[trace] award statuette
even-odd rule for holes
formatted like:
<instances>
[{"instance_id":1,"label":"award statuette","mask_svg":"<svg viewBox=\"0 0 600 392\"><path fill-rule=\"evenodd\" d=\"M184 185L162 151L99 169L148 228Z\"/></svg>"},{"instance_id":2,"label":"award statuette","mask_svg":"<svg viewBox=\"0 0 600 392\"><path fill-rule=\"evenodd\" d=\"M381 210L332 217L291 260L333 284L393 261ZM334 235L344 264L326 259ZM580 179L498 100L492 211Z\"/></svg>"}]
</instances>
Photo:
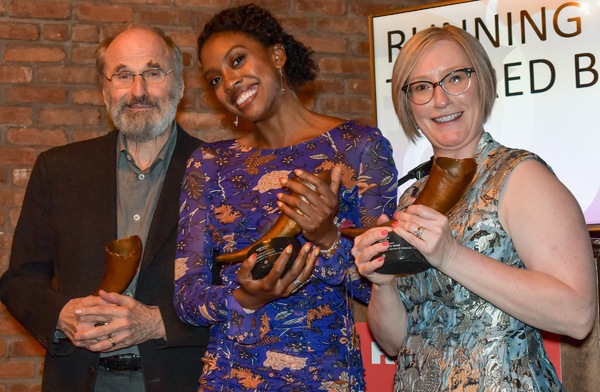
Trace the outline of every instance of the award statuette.
<instances>
[{"instance_id":1,"label":"award statuette","mask_svg":"<svg viewBox=\"0 0 600 392\"><path fill-rule=\"evenodd\" d=\"M290 269L299 252L301 245L299 241L294 237L275 237L255 244L248 252L249 255L256 253L257 257L256 263L251 272L253 279L256 280L264 278L270 271L280 255L288 245L292 245L292 252L287 263L282 276Z\"/></svg>"},{"instance_id":2,"label":"award statuette","mask_svg":"<svg viewBox=\"0 0 600 392\"><path fill-rule=\"evenodd\" d=\"M420 204L430 207L443 214L447 213L461 198L474 177L477 166L476 162L473 158L457 159L445 157L435 157L433 161L430 174L424 187L413 203ZM407 242L394 232L390 231L387 237L389 244L388 250L384 252L385 256L384 264L376 271L385 274L411 274L424 271L431 267L423 255ZM341 234L353 238L367 230L363 228L341 229ZM391 226L396 220L387 221L383 226ZM417 231L414 235L421 235Z\"/></svg>"},{"instance_id":3,"label":"award statuette","mask_svg":"<svg viewBox=\"0 0 600 392\"><path fill-rule=\"evenodd\" d=\"M267 232L251 245L235 252L221 254L216 256L216 261L220 263L231 264L242 262L255 253L257 253L257 261L252 270L253 279L261 279L269 273L275 262L286 247L291 244L293 248L285 269L283 273L287 272L295 260L301 248L300 242L295 238L303 229L293 220L284 214L280 214L274 224L269 228ZM329 170L314 174L329 184L331 179ZM305 185L314 190L314 186L307 182L300 180ZM292 192L292 195L299 196ZM298 209L296 212L301 213Z\"/></svg>"},{"instance_id":4,"label":"award statuette","mask_svg":"<svg viewBox=\"0 0 600 392\"><path fill-rule=\"evenodd\" d=\"M132 236L111 241L105 245L106 269L102 280L95 292L95 296L101 291L121 293L126 290L136 274L139 266L142 254L142 240L136 235Z\"/></svg>"}]
</instances>

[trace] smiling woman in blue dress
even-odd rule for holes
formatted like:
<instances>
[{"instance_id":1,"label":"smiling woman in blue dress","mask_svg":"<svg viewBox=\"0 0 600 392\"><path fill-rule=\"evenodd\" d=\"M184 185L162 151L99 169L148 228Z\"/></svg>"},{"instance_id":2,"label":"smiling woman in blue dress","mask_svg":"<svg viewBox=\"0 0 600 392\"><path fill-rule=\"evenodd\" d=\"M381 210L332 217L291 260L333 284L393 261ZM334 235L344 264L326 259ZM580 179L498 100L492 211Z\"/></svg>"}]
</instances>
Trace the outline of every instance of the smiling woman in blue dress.
<instances>
[{"instance_id":1,"label":"smiling woman in blue dress","mask_svg":"<svg viewBox=\"0 0 600 392\"><path fill-rule=\"evenodd\" d=\"M228 111L253 123L254 128L237 139L205 144L194 153L189 162L182 191L177 260L175 305L181 319L192 325L211 325L211 340L205 356L199 391L333 391L364 391L364 372L353 323L352 296L367 301L370 283L357 274L350 253L352 241L340 237L339 228L349 226L373 226L380 214L392 214L396 206L396 172L389 143L377 129L360 122L327 116L307 109L296 96L296 89L315 77L315 64L310 50L283 31L276 19L264 9L249 5L223 10L206 25L197 43L203 74L219 100ZM254 254L241 264L224 264L220 273L221 284L213 284L213 253L229 253L252 244L271 227L281 212L297 222L302 230L296 237L303 247L291 270L282 276L283 267L289 256L284 254L265 278L253 281L250 271L256 262ZM312 173L331 172L332 181L329 185Z\"/></svg>"}]
</instances>

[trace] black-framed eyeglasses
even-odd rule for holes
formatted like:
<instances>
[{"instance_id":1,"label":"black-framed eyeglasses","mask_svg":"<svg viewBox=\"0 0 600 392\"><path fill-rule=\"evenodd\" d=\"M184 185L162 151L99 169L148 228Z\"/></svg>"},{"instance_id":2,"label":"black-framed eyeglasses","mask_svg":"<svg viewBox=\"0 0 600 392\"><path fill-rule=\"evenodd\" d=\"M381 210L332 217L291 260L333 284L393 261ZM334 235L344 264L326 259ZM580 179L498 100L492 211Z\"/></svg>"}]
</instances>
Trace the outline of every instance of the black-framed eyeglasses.
<instances>
[{"instance_id":1,"label":"black-framed eyeglasses","mask_svg":"<svg viewBox=\"0 0 600 392\"><path fill-rule=\"evenodd\" d=\"M435 87L439 86L448 94L454 96L464 94L470 87L472 74L476 70L473 68L463 68L452 71L445 76L439 82L421 81L413 82L401 88L413 104L422 105L430 102L433 97Z\"/></svg>"},{"instance_id":2,"label":"black-framed eyeglasses","mask_svg":"<svg viewBox=\"0 0 600 392\"><path fill-rule=\"evenodd\" d=\"M129 72L122 72L113 74L110 78L103 76L114 85L114 87L119 89L128 88L132 86L136 76L141 76L142 80L148 85L157 85L163 83L167 75L171 73L174 69L166 71L160 68L153 68L144 71L138 74L134 74Z\"/></svg>"}]
</instances>

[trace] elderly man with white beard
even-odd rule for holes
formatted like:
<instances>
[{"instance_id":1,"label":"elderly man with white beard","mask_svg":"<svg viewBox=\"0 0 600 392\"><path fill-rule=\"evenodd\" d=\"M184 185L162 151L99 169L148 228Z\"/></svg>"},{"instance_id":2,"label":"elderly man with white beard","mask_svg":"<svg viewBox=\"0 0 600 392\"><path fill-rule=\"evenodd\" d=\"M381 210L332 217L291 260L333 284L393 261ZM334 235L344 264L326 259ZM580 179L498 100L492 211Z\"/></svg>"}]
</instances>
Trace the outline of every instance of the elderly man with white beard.
<instances>
[{"instance_id":1,"label":"elderly man with white beard","mask_svg":"<svg viewBox=\"0 0 600 392\"><path fill-rule=\"evenodd\" d=\"M172 306L177 222L181 181L188 157L202 142L186 133L175 121L176 108L184 92L182 58L180 50L164 32L153 27L134 26L101 43L97 49L96 68L106 108L116 129L104 136L51 149L39 155L32 172L13 239L9 268L0 280L0 298L10 312L47 351L42 384L43 392L66 391L90 392L145 391L151 392L195 390L209 329L186 325L179 320ZM136 235L141 238L143 247L140 266L128 287L121 293L96 290L104 276L106 260L104 245L113 240Z\"/></svg>"}]
</instances>

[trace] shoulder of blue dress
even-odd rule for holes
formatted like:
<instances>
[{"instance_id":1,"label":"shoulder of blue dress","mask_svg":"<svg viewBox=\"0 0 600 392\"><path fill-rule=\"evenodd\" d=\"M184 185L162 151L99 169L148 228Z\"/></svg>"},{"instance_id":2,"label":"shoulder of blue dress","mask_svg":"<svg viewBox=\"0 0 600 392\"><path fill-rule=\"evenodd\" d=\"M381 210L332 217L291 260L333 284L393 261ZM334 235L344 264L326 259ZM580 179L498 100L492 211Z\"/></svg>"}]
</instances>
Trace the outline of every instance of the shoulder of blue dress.
<instances>
[{"instance_id":1,"label":"shoulder of blue dress","mask_svg":"<svg viewBox=\"0 0 600 392\"><path fill-rule=\"evenodd\" d=\"M236 140L234 139L224 139L226 140L221 140L210 142L205 143L198 148L205 151L217 151L223 149L228 149L234 147L238 144Z\"/></svg>"},{"instance_id":2,"label":"shoulder of blue dress","mask_svg":"<svg viewBox=\"0 0 600 392\"><path fill-rule=\"evenodd\" d=\"M351 131L357 134L362 134L375 136L382 135L382 132L376 127L356 119L350 119L337 126L336 129L343 131Z\"/></svg>"}]
</instances>

